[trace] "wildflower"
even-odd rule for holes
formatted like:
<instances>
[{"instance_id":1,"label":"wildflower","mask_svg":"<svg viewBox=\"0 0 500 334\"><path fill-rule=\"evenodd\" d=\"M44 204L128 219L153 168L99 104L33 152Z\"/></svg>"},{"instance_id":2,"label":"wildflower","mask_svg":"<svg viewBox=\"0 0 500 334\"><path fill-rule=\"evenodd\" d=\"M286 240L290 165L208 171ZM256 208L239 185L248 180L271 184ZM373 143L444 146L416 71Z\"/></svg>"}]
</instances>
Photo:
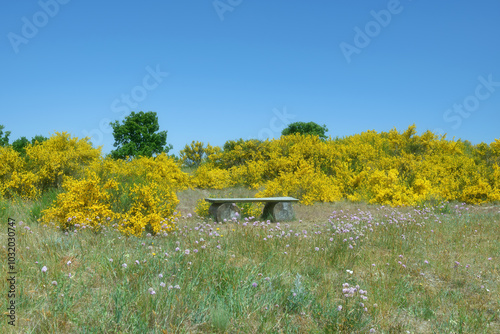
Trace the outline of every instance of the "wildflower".
<instances>
[{"instance_id":1,"label":"wildflower","mask_svg":"<svg viewBox=\"0 0 500 334\"><path fill-rule=\"evenodd\" d=\"M315 247L315 251L319 251L319 247Z\"/></svg>"},{"instance_id":2,"label":"wildflower","mask_svg":"<svg viewBox=\"0 0 500 334\"><path fill-rule=\"evenodd\" d=\"M51 284L57 286L57 281L52 281Z\"/></svg>"},{"instance_id":3,"label":"wildflower","mask_svg":"<svg viewBox=\"0 0 500 334\"><path fill-rule=\"evenodd\" d=\"M172 288L176 289L180 289L180 286L178 285L176 285Z\"/></svg>"},{"instance_id":4,"label":"wildflower","mask_svg":"<svg viewBox=\"0 0 500 334\"><path fill-rule=\"evenodd\" d=\"M70 259L67 263L68 266L72 263Z\"/></svg>"},{"instance_id":5,"label":"wildflower","mask_svg":"<svg viewBox=\"0 0 500 334\"><path fill-rule=\"evenodd\" d=\"M257 287L259 285L255 282L253 282L252 285L253 287Z\"/></svg>"},{"instance_id":6,"label":"wildflower","mask_svg":"<svg viewBox=\"0 0 500 334\"><path fill-rule=\"evenodd\" d=\"M43 266L41 270L43 273L47 272L47 270L48 270L46 266Z\"/></svg>"},{"instance_id":7,"label":"wildflower","mask_svg":"<svg viewBox=\"0 0 500 334\"><path fill-rule=\"evenodd\" d=\"M138 266L140 263L137 259L135 262Z\"/></svg>"},{"instance_id":8,"label":"wildflower","mask_svg":"<svg viewBox=\"0 0 500 334\"><path fill-rule=\"evenodd\" d=\"M167 285L163 282L161 282L160 285L161 287L165 287Z\"/></svg>"},{"instance_id":9,"label":"wildflower","mask_svg":"<svg viewBox=\"0 0 500 334\"><path fill-rule=\"evenodd\" d=\"M190 250L188 249L186 249L185 252L186 255L189 255L190 254Z\"/></svg>"},{"instance_id":10,"label":"wildflower","mask_svg":"<svg viewBox=\"0 0 500 334\"><path fill-rule=\"evenodd\" d=\"M127 264L125 263L123 263L122 266L123 268L127 268Z\"/></svg>"},{"instance_id":11,"label":"wildflower","mask_svg":"<svg viewBox=\"0 0 500 334\"><path fill-rule=\"evenodd\" d=\"M342 309L342 305L339 305L337 309L339 311L343 310Z\"/></svg>"},{"instance_id":12,"label":"wildflower","mask_svg":"<svg viewBox=\"0 0 500 334\"><path fill-rule=\"evenodd\" d=\"M430 263L426 260L424 260L425 265L426 264L428 264Z\"/></svg>"}]
</instances>

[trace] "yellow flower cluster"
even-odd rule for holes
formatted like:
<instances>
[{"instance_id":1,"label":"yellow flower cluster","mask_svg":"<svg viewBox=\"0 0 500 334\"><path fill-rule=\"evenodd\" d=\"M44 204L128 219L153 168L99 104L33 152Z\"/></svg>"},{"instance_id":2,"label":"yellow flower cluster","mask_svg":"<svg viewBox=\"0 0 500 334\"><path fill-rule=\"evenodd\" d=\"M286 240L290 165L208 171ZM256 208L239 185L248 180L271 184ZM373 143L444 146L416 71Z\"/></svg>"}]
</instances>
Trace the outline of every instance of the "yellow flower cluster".
<instances>
[{"instance_id":1,"label":"yellow flower cluster","mask_svg":"<svg viewBox=\"0 0 500 334\"><path fill-rule=\"evenodd\" d=\"M50 208L43 211L42 221L53 222L64 229L77 225L99 230L102 226L110 225L127 234L139 235L144 231L155 233L167 232L175 229L175 218L180 215L174 211L178 201L175 192L192 186L192 177L181 170L177 162L165 154L161 154L153 158L142 157L126 161L103 158L100 149L93 148L88 138L80 139L63 132L54 134L46 141L26 146L26 156L22 157L10 147L0 147L0 196L8 198L19 197L27 199L35 199L48 189L61 189L62 191Z\"/></svg>"},{"instance_id":2,"label":"yellow flower cluster","mask_svg":"<svg viewBox=\"0 0 500 334\"><path fill-rule=\"evenodd\" d=\"M86 166L95 161L102 155L100 149L94 149L88 139L71 138L69 134L64 132L60 133L56 133L47 140L41 143L29 144L26 148L26 158L22 157L10 147L0 147L0 158L2 162L0 166L0 194L4 197L11 197L18 196L25 199L32 198L37 198L42 192L52 188L61 186L64 175L76 177L82 174Z\"/></svg>"},{"instance_id":3,"label":"yellow flower cluster","mask_svg":"<svg viewBox=\"0 0 500 334\"><path fill-rule=\"evenodd\" d=\"M210 203L204 199L199 199L194 210L197 215L201 217L208 217L209 215L209 213Z\"/></svg>"},{"instance_id":4,"label":"yellow flower cluster","mask_svg":"<svg viewBox=\"0 0 500 334\"><path fill-rule=\"evenodd\" d=\"M67 228L76 224L89 226L97 230L105 223L113 226L124 233L130 235L141 235L144 231L156 234L175 230L175 219L181 214L174 212L178 202L176 191L190 186L191 182L190 176L182 171L174 160L163 153L153 158L142 157L128 161L108 159L95 160L85 171L85 176L80 179L67 177L62 186L64 192L58 195L57 199L53 206L43 212L43 221L56 221L62 228Z\"/></svg>"},{"instance_id":5,"label":"yellow flower cluster","mask_svg":"<svg viewBox=\"0 0 500 334\"><path fill-rule=\"evenodd\" d=\"M255 140L230 141L224 145L224 149L209 156L208 161L200 166L194 176L194 184L202 188L224 188L237 184L259 189L258 196L293 196L301 199L302 203L311 204L318 201L329 202L345 199L392 205L413 205L430 199L463 201L474 204L500 200L500 140L496 139L492 144L473 145L466 141L448 140L429 131L416 135L416 127L412 125L402 133L394 129L388 132L369 131L350 137L322 140L316 136L292 135L262 142Z\"/></svg>"}]
</instances>

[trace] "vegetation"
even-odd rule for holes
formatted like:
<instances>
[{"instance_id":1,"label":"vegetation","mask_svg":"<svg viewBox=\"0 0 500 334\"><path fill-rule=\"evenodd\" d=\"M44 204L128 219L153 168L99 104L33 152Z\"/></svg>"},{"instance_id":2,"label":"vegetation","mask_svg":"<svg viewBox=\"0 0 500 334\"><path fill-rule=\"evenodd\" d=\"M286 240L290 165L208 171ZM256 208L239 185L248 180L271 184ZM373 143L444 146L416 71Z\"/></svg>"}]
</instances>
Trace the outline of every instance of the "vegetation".
<instances>
[{"instance_id":1,"label":"vegetation","mask_svg":"<svg viewBox=\"0 0 500 334\"><path fill-rule=\"evenodd\" d=\"M326 132L328 132L326 125L321 126L313 122L307 122L309 123L301 122L296 122L289 124L286 128L282 130L282 135L300 134L317 136L321 139L326 139Z\"/></svg>"},{"instance_id":2,"label":"vegetation","mask_svg":"<svg viewBox=\"0 0 500 334\"><path fill-rule=\"evenodd\" d=\"M9 137L11 132L10 131L6 131L4 134L3 129L6 128L2 125L0 125L0 147L3 147L8 145L9 143Z\"/></svg>"},{"instance_id":3,"label":"vegetation","mask_svg":"<svg viewBox=\"0 0 500 334\"><path fill-rule=\"evenodd\" d=\"M186 145L184 149L180 151L180 158L182 162L185 166L192 167L198 167L201 163L206 162L211 155L215 153L220 152L221 149L218 147L214 147L209 144L205 146L202 142L196 141L192 141L191 145Z\"/></svg>"},{"instance_id":4,"label":"vegetation","mask_svg":"<svg viewBox=\"0 0 500 334\"><path fill-rule=\"evenodd\" d=\"M277 224L251 219L227 223L217 223L192 216L187 209L176 223L179 229L164 236L123 237L115 228L102 228L100 232L82 226L63 232L50 224L38 223L29 217L35 202L13 202L4 200L1 204L1 221L6 222L8 217L16 217L17 315L16 328L11 328L4 319L0 325L0 332L61 333L167 333L225 333L230 332L253 333L324 333L400 333L496 333L500 330L499 301L500 207L479 207L454 203L438 203L432 207L396 208L342 202L333 204L295 205L296 213L302 220ZM182 202L206 196L200 190L177 193ZM8 281L2 280L0 288L8 292ZM6 310L8 299L3 298L0 304ZM7 238L5 229L1 232L3 241ZM3 261L2 272L8 272Z\"/></svg>"},{"instance_id":5,"label":"vegetation","mask_svg":"<svg viewBox=\"0 0 500 334\"><path fill-rule=\"evenodd\" d=\"M166 145L167 135L167 131L159 131L158 117L156 113L151 111L145 113L141 111L140 113L131 112L121 124L117 121L110 123L113 129L113 134L115 142L113 146L117 148L111 152L111 156L116 159L125 159L129 157L137 157L141 156L150 157L157 154L168 153L172 146Z\"/></svg>"},{"instance_id":6,"label":"vegetation","mask_svg":"<svg viewBox=\"0 0 500 334\"><path fill-rule=\"evenodd\" d=\"M418 136L414 125L401 133L394 129L389 132L368 131L360 134L340 139L321 140L316 136L299 134L284 136L277 140L265 141L250 140L229 141L224 145L224 149L211 155L195 172L194 182L197 187L220 189L236 185L240 185L260 190L256 196L295 196L307 205L317 202L334 202L343 199L396 206L401 205L416 205L430 200L441 201L456 200L476 204L500 201L500 138L488 145L484 143L474 146L467 142L450 140L427 131Z\"/></svg>"},{"instance_id":7,"label":"vegetation","mask_svg":"<svg viewBox=\"0 0 500 334\"><path fill-rule=\"evenodd\" d=\"M18 139L16 139L12 144L12 148L22 156L26 156L26 148L30 143L33 145L47 140L49 139L45 137L40 135L33 137L30 142L26 137L23 136Z\"/></svg>"},{"instance_id":8,"label":"vegetation","mask_svg":"<svg viewBox=\"0 0 500 334\"><path fill-rule=\"evenodd\" d=\"M10 145L0 146L0 218L5 227L0 237L7 241L7 218L15 218L16 265L16 329L1 321L0 332L61 333L71 332L140 333L191 332L296 333L308 332L355 333L378 332L437 332L496 333L500 331L499 277L500 231L500 140L478 145L448 139L426 132L419 136L412 125L405 132L367 132L346 138L321 140L317 135L291 134L272 141L244 140L229 141L220 149L196 142L185 148L183 160L193 173L183 172L181 162L163 153L119 159L105 156L86 139L75 138L66 133L56 133L46 140L26 143L23 155ZM250 204L242 208L242 218L227 222L214 222L204 217L209 209L205 197L247 197L290 195L302 200L295 208L297 220L273 224L258 217L263 207ZM9 292L9 281L3 279L0 288ZM10 299L4 297L0 305L6 310ZM5 260L0 266L4 273L9 272Z\"/></svg>"}]
</instances>

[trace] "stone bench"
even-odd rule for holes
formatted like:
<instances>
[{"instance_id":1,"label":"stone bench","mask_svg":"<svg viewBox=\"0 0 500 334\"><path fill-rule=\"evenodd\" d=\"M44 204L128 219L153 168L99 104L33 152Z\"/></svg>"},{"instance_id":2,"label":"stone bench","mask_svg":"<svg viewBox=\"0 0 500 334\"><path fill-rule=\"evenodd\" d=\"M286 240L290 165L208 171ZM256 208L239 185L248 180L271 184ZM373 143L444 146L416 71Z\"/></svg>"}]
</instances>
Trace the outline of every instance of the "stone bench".
<instances>
[{"instance_id":1,"label":"stone bench","mask_svg":"<svg viewBox=\"0 0 500 334\"><path fill-rule=\"evenodd\" d=\"M230 220L240 215L240 208L234 203L262 202L266 202L263 212L263 217L266 219L270 219L275 222L278 221L288 221L294 219L294 214L292 206L292 202L298 202L298 199L291 197L268 197L266 198L205 198L206 201L212 203L209 209L210 216L217 222L221 222L225 219Z\"/></svg>"}]
</instances>

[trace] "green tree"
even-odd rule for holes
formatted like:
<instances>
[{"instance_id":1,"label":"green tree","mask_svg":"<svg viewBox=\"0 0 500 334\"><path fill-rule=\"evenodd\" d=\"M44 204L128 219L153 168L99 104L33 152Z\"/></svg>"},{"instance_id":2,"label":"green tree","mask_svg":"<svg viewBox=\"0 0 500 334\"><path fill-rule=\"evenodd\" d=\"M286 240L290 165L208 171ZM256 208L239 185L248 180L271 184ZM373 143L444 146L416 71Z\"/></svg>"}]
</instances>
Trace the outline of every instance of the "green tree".
<instances>
[{"instance_id":1,"label":"green tree","mask_svg":"<svg viewBox=\"0 0 500 334\"><path fill-rule=\"evenodd\" d=\"M30 143L28 139L24 136L20 138L15 140L12 144L12 148L23 156L24 156L26 152L25 151L26 146Z\"/></svg>"},{"instance_id":2,"label":"green tree","mask_svg":"<svg viewBox=\"0 0 500 334\"><path fill-rule=\"evenodd\" d=\"M316 123L312 122L304 123L306 122L295 122L290 124L282 131L282 135L288 135L297 133L304 134L316 135L323 139L327 139L325 133L328 132L326 125L321 126Z\"/></svg>"},{"instance_id":3,"label":"green tree","mask_svg":"<svg viewBox=\"0 0 500 334\"><path fill-rule=\"evenodd\" d=\"M10 131L6 131L4 135L4 131L3 133L4 126L2 125L0 125L0 146L7 146L9 143L9 137L11 133Z\"/></svg>"},{"instance_id":4,"label":"green tree","mask_svg":"<svg viewBox=\"0 0 500 334\"><path fill-rule=\"evenodd\" d=\"M167 153L172 147L172 145L166 145L167 135L167 131L159 131L159 127L158 118L156 112L144 112L140 111L139 113L131 112L121 124L117 121L110 123L112 127L116 150L111 151L111 156L116 159L124 159L128 157L132 157L145 156L150 157L163 152Z\"/></svg>"}]
</instances>

